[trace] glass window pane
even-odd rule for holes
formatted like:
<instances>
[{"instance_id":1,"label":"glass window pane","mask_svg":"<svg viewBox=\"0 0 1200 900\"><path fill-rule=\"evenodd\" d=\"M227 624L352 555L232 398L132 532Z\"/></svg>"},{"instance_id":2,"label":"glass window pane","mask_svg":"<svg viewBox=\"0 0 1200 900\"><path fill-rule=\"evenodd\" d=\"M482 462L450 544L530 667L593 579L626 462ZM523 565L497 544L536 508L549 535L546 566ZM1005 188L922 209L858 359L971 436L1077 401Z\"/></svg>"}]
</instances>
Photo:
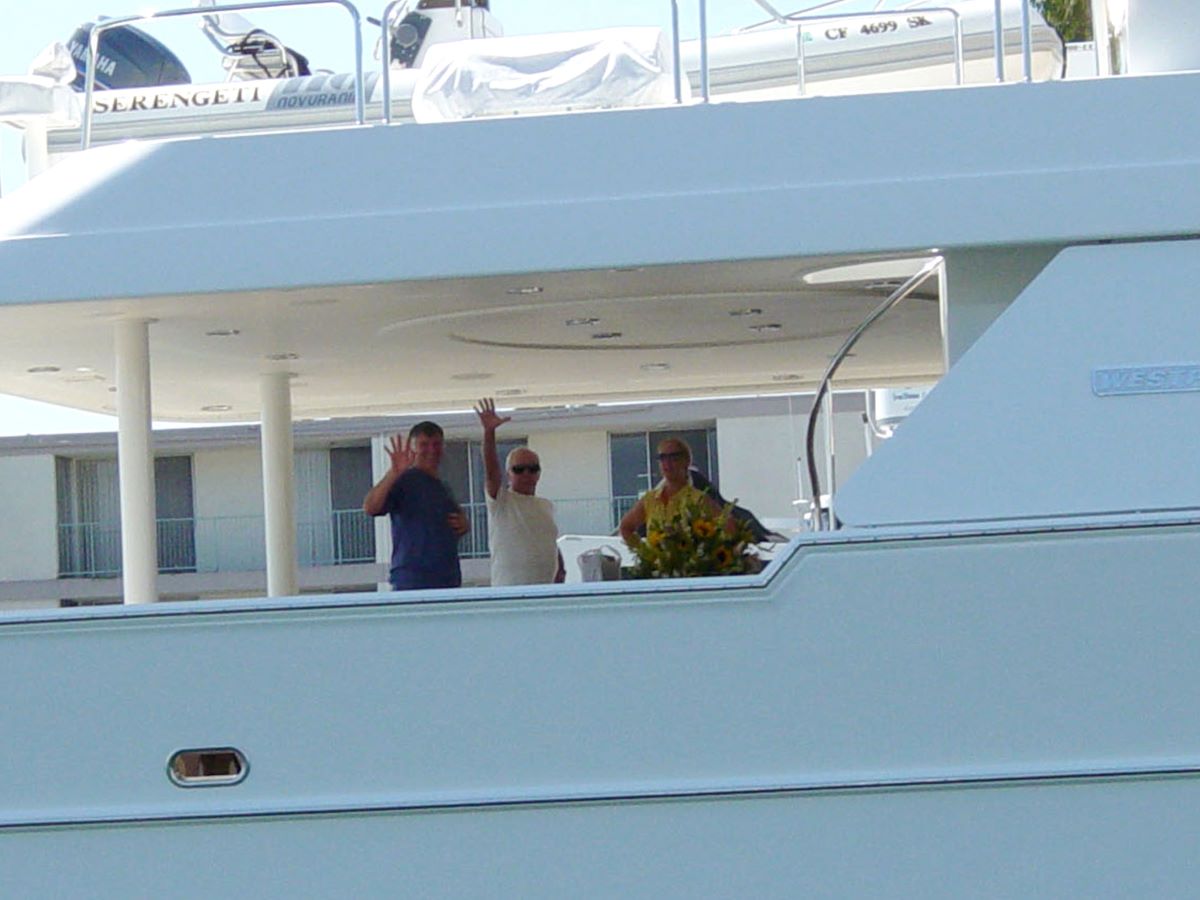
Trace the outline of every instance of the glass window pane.
<instances>
[{"instance_id":1,"label":"glass window pane","mask_svg":"<svg viewBox=\"0 0 1200 900\"><path fill-rule=\"evenodd\" d=\"M193 512L192 460L190 456L157 457L154 461L157 528L157 559L159 570L167 572L195 571L195 546Z\"/></svg>"},{"instance_id":2,"label":"glass window pane","mask_svg":"<svg viewBox=\"0 0 1200 900\"><path fill-rule=\"evenodd\" d=\"M193 514L193 498L191 456L157 457L154 462L156 504L157 518L162 519L179 519L190 518Z\"/></svg>"},{"instance_id":3,"label":"glass window pane","mask_svg":"<svg viewBox=\"0 0 1200 900\"><path fill-rule=\"evenodd\" d=\"M470 471L468 457L468 441L447 441L439 472L440 476L449 486L455 500L460 504L469 503L472 499L470 487Z\"/></svg>"},{"instance_id":4,"label":"glass window pane","mask_svg":"<svg viewBox=\"0 0 1200 900\"><path fill-rule=\"evenodd\" d=\"M373 485L371 450L369 446L330 448L330 461L331 499L333 510L346 510L359 509L362 505L365 496Z\"/></svg>"},{"instance_id":5,"label":"glass window pane","mask_svg":"<svg viewBox=\"0 0 1200 900\"><path fill-rule=\"evenodd\" d=\"M472 484L476 502L483 502L484 493L485 477L482 454L482 441L470 441L469 449ZM527 446L527 438L517 438L510 440L497 440L497 451L500 465L503 469L509 452L516 448ZM502 474L502 484L508 484L507 475Z\"/></svg>"},{"instance_id":6,"label":"glass window pane","mask_svg":"<svg viewBox=\"0 0 1200 900\"><path fill-rule=\"evenodd\" d=\"M634 434L610 434L610 455L612 495L614 498L638 496L650 487L650 472L648 464L645 432Z\"/></svg>"}]
</instances>

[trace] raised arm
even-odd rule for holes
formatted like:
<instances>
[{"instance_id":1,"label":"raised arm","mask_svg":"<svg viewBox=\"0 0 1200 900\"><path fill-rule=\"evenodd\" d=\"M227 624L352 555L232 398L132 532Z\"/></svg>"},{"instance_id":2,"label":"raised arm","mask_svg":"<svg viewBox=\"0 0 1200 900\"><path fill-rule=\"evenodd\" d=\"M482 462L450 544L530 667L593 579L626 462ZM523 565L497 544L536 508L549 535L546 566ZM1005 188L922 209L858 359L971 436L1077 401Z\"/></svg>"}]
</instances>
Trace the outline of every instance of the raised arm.
<instances>
[{"instance_id":1,"label":"raised arm","mask_svg":"<svg viewBox=\"0 0 1200 900\"><path fill-rule=\"evenodd\" d=\"M372 516L383 515L387 510L387 498L393 486L400 475L415 463L415 454L411 446L411 437L402 443L400 436L393 436L385 449L390 459L390 466L388 471L370 490L364 498L363 509L366 514Z\"/></svg>"},{"instance_id":2,"label":"raised arm","mask_svg":"<svg viewBox=\"0 0 1200 900\"><path fill-rule=\"evenodd\" d=\"M511 420L511 417L501 417L496 413L493 398L482 398L475 408L483 430L482 456L485 470L485 488L489 497L493 499L497 497L501 485L502 475L501 465L497 453L495 433L499 426Z\"/></svg>"}]
</instances>

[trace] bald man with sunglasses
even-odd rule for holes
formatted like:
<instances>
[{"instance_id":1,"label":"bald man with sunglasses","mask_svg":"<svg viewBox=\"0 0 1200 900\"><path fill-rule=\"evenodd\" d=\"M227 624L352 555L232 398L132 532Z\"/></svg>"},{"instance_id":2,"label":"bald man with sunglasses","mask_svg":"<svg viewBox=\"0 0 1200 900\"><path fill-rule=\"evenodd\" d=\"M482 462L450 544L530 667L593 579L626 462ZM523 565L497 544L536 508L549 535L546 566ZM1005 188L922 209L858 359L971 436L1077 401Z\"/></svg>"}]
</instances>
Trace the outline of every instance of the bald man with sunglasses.
<instances>
[{"instance_id":1,"label":"bald man with sunglasses","mask_svg":"<svg viewBox=\"0 0 1200 900\"><path fill-rule=\"evenodd\" d=\"M496 430L512 418L498 416L492 398L483 398L475 408L484 432L482 449L491 557L491 585L513 585L561 582L564 577L564 567L556 544L558 533L551 502L535 496L541 470L539 456L529 448L519 447L509 452L506 464L509 486L502 485L502 474L496 444Z\"/></svg>"}]
</instances>

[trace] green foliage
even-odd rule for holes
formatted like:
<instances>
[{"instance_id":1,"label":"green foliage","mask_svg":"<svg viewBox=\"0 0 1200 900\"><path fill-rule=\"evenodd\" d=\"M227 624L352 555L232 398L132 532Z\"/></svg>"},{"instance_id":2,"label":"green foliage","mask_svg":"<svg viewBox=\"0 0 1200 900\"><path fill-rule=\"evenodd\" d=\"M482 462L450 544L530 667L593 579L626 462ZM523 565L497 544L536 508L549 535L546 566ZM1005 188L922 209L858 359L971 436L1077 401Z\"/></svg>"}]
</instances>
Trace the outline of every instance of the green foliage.
<instances>
[{"instance_id":1,"label":"green foliage","mask_svg":"<svg viewBox=\"0 0 1200 900\"><path fill-rule=\"evenodd\" d=\"M1056 29L1065 42L1092 41L1091 6L1089 0L1033 0L1033 5L1038 8L1048 23Z\"/></svg>"}]
</instances>

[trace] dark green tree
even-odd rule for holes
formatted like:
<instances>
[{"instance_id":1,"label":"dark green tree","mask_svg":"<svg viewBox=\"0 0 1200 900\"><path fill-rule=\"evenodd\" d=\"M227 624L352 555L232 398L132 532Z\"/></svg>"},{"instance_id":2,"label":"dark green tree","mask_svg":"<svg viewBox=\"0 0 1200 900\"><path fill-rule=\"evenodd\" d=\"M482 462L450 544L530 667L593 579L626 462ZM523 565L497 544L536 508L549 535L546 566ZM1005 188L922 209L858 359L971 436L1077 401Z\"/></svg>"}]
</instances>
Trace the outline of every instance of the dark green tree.
<instances>
[{"instance_id":1,"label":"dark green tree","mask_svg":"<svg viewBox=\"0 0 1200 900\"><path fill-rule=\"evenodd\" d=\"M1033 0L1033 5L1037 7L1048 23L1056 29L1064 41L1071 42L1092 40L1091 10L1090 0Z\"/></svg>"}]
</instances>

